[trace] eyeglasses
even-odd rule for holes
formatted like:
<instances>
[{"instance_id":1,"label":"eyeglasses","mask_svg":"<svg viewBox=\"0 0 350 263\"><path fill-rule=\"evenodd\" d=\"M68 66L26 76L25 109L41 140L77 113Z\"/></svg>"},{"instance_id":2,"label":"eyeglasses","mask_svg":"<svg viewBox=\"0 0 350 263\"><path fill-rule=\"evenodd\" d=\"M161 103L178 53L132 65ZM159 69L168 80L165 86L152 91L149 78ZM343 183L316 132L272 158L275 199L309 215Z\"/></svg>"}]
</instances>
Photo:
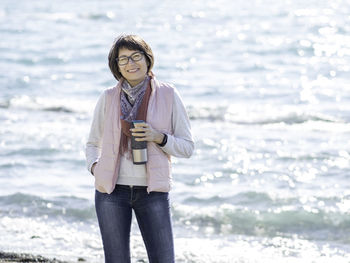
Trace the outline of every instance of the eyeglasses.
<instances>
[{"instance_id":1,"label":"eyeglasses","mask_svg":"<svg viewBox=\"0 0 350 263\"><path fill-rule=\"evenodd\" d=\"M143 52L139 51L135 52L129 56L122 56L118 58L116 58L116 62L117 62L119 66L123 66L128 64L130 58L133 62L135 62L140 61L143 57Z\"/></svg>"}]
</instances>

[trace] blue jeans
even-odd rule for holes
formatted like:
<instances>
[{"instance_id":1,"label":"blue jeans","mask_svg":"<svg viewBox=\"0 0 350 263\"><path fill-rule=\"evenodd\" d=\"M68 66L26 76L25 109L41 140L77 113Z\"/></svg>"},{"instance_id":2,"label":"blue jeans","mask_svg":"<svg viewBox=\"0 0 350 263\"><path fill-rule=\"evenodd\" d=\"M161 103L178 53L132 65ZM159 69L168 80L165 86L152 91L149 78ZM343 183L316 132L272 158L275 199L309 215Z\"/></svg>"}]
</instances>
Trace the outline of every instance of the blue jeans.
<instances>
[{"instance_id":1,"label":"blue jeans","mask_svg":"<svg viewBox=\"0 0 350 263\"><path fill-rule=\"evenodd\" d=\"M146 187L138 186L131 187L129 186L117 185L114 191L110 194L101 193L96 190L95 197L95 205L100 229L102 238L106 263L130 263L130 234L132 214L132 208L134 210L141 233L147 250L148 258L150 263L174 263L174 250L168 193L156 192L147 193Z\"/></svg>"}]
</instances>

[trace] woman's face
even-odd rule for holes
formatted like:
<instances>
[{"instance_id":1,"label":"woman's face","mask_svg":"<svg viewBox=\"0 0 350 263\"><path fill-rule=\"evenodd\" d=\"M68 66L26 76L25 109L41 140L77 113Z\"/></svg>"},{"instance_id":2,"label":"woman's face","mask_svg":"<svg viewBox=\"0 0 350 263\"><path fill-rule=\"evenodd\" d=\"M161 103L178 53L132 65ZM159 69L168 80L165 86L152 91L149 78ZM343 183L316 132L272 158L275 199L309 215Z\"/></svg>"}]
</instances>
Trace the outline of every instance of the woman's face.
<instances>
[{"instance_id":1,"label":"woman's face","mask_svg":"<svg viewBox=\"0 0 350 263\"><path fill-rule=\"evenodd\" d=\"M147 62L144 54L142 52L141 54L142 58L138 61L134 61L131 57L139 58L138 50L131 50L123 48L121 48L120 47L118 56L119 62L118 60L118 65L120 72L124 78L128 81L131 86L134 86L143 81L147 73ZM128 63L124 65L119 64L121 60L124 60L124 64L126 62ZM126 61L125 58L128 57Z\"/></svg>"}]
</instances>

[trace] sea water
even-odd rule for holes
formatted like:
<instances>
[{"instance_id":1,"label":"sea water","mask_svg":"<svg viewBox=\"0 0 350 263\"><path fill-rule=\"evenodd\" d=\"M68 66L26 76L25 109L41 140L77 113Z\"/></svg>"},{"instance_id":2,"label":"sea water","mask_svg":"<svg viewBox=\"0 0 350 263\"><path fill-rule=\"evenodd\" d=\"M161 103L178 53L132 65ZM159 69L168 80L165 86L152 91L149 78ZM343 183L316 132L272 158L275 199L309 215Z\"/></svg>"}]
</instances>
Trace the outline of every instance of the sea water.
<instances>
[{"instance_id":1,"label":"sea water","mask_svg":"<svg viewBox=\"0 0 350 263\"><path fill-rule=\"evenodd\" d=\"M181 94L190 118L196 147L191 159L173 159L173 189L170 194L177 262L349 262L350 254L350 142L350 1L305 0L241 0L117 1L107 0L47 1L1 0L0 8L0 250L26 252L76 261L80 256L89 262L103 262L103 251L94 206L94 180L85 167L84 150L95 104L100 92L117 84L108 67L107 55L114 39L122 32L140 34L151 46L155 56L154 72L158 79L174 84ZM134 261L148 258L135 219L130 243Z\"/></svg>"}]
</instances>

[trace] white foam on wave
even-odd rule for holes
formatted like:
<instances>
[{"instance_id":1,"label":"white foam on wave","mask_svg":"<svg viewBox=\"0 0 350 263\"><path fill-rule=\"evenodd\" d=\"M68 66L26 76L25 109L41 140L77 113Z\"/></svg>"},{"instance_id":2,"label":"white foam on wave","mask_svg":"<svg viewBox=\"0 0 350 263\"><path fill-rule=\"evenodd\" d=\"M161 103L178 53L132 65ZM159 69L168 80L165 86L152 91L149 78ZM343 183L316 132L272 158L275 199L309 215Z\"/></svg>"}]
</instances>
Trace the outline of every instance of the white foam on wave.
<instances>
[{"instance_id":1,"label":"white foam on wave","mask_svg":"<svg viewBox=\"0 0 350 263\"><path fill-rule=\"evenodd\" d=\"M5 216L0 219L0 223L1 233L3 233L0 238L0 246L2 250L18 252L24 252L59 258L69 260L79 257L82 255L89 255L89 260L93 260L90 262L100 262L95 259L101 257L101 244L97 237L98 235L98 229L93 226L87 226L82 223L77 222L68 224L64 224L63 222L48 222L45 217L40 219L26 218L13 218ZM87 228L87 231L80 231L83 227Z\"/></svg>"},{"instance_id":2,"label":"white foam on wave","mask_svg":"<svg viewBox=\"0 0 350 263\"><path fill-rule=\"evenodd\" d=\"M3 105L3 107L14 109L31 110L58 111L63 112L86 113L91 113L95 104L95 101L78 99L73 97L69 98L39 97L33 97L26 95L18 95L11 98L7 101L0 102L0 105Z\"/></svg>"},{"instance_id":3,"label":"white foam on wave","mask_svg":"<svg viewBox=\"0 0 350 263\"><path fill-rule=\"evenodd\" d=\"M243 263L268 262L276 263L283 262L297 263L322 262L336 262L343 263L350 254L341 248L334 248L326 243L318 244L311 241L300 239L296 237L284 238L279 237L263 238L244 236L237 236L229 238L218 237L214 238L204 238L198 237L186 238L177 236L175 232L175 240L176 262L189 263L230 263L239 262ZM37 254L58 259L76 261L80 256L89 262L98 263L103 263L103 249L97 224L85 225L83 223L49 222L44 217L39 219L23 218L13 218L5 216L0 219L0 229L2 234L0 238L0 248L5 251L22 252ZM141 259L147 260L146 252L140 234L135 232L131 237L131 254L134 260Z\"/></svg>"},{"instance_id":4,"label":"white foam on wave","mask_svg":"<svg viewBox=\"0 0 350 263\"><path fill-rule=\"evenodd\" d=\"M188 108L189 115L192 119L197 120L221 121L243 125L266 125L277 124L296 125L311 121L316 121L324 123L323 127L329 123L334 124L348 124L342 117L336 117L331 114L323 113L314 108L300 105L274 105L269 103L265 104L259 103L250 104L244 103L231 103L223 101L219 103L193 103Z\"/></svg>"}]
</instances>

